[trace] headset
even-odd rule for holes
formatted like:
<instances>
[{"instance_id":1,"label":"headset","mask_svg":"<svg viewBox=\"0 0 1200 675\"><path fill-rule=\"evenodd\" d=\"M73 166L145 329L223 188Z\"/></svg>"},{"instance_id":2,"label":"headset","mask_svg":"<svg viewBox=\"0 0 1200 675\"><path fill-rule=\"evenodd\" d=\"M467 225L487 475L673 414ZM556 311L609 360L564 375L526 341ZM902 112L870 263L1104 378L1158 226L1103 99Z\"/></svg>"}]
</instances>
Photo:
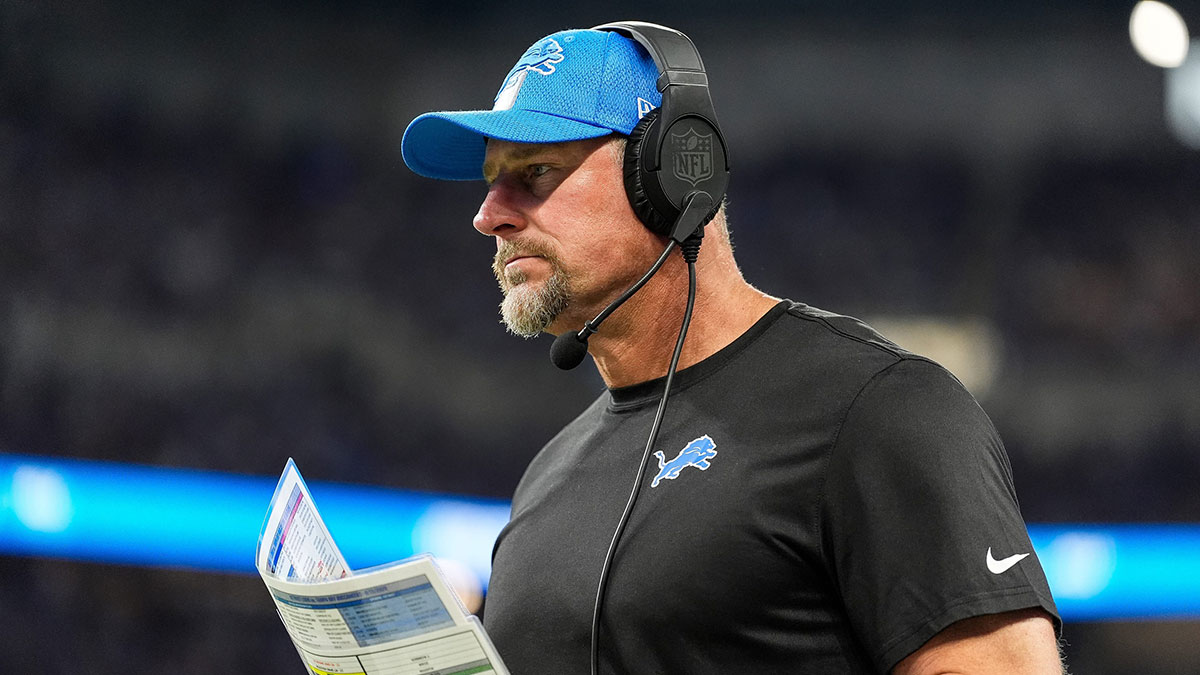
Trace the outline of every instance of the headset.
<instances>
[{"instance_id":1,"label":"headset","mask_svg":"<svg viewBox=\"0 0 1200 675\"><path fill-rule=\"evenodd\" d=\"M647 273L578 332L565 331L555 339L551 349L551 361L561 369L570 369L581 363L587 352L587 339L609 315L648 282L675 248L679 247L688 266L689 286L686 308L668 370L661 399L628 501L613 533L599 577L591 627L590 673L598 675L600 620L610 568L621 536L633 508L661 425L687 331L691 321L696 293L696 264L704 226L713 219L723 203L730 176L726 146L716 118L702 61L691 40L679 31L656 24L630 21L603 24L592 29L615 32L636 41L651 55L659 72L656 85L662 96L661 106L645 115L633 129L627 141L623 166L624 188L635 214L648 229L670 239L664 251Z\"/></svg>"},{"instance_id":2,"label":"headset","mask_svg":"<svg viewBox=\"0 0 1200 675\"><path fill-rule=\"evenodd\" d=\"M627 140L623 164L624 189L637 218L654 233L671 238L666 249L649 271L623 294L577 332L563 332L551 346L551 362L565 371L578 366L587 354L587 339L611 313L638 291L659 269L677 244L690 264L695 262L704 226L716 215L724 201L730 173L725 140L718 123L708 86L708 79L699 54L691 40L678 30L647 22L627 21L598 25L591 30L614 32L638 42L651 56L659 73L656 84L663 97L660 107L647 113L632 130Z\"/></svg>"},{"instance_id":3,"label":"headset","mask_svg":"<svg viewBox=\"0 0 1200 675\"><path fill-rule=\"evenodd\" d=\"M649 229L663 236L679 235L679 243L691 233L675 233L672 228L680 218L690 200L698 198L710 205L694 227L701 227L714 217L723 201L728 186L729 170L725 141L717 121L702 60L692 41L680 31L647 22L630 21L604 24L592 29L614 32L636 41L650 54L658 70L657 88L662 94L661 106L645 115L631 132L626 147L624 162L625 190L636 215Z\"/></svg>"}]
</instances>

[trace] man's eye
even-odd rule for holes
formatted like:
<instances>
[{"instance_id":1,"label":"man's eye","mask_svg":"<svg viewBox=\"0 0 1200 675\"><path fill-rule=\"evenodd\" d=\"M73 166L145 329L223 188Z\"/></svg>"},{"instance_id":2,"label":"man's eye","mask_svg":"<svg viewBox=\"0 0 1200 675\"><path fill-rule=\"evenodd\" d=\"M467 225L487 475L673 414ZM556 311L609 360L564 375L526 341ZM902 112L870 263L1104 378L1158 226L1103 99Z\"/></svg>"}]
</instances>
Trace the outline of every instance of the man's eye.
<instances>
[{"instance_id":1,"label":"man's eye","mask_svg":"<svg viewBox=\"0 0 1200 675\"><path fill-rule=\"evenodd\" d=\"M550 171L551 167L548 165L534 165L530 167L529 172L532 177L539 177L544 175Z\"/></svg>"}]
</instances>

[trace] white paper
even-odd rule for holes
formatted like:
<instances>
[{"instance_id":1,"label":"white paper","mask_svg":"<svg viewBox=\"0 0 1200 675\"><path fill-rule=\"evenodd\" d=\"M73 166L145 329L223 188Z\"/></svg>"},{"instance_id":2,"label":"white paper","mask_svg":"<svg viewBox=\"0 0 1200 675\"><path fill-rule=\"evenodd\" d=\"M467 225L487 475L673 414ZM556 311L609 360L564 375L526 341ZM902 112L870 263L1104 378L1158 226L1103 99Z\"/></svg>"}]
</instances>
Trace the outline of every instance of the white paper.
<instances>
[{"instance_id":1,"label":"white paper","mask_svg":"<svg viewBox=\"0 0 1200 675\"><path fill-rule=\"evenodd\" d=\"M289 459L271 502L260 536L256 558L258 569L276 605L279 616L310 673L372 675L468 675L491 673L509 675L478 619L468 614L431 557L427 554L352 573L321 518L293 461Z\"/></svg>"}]
</instances>

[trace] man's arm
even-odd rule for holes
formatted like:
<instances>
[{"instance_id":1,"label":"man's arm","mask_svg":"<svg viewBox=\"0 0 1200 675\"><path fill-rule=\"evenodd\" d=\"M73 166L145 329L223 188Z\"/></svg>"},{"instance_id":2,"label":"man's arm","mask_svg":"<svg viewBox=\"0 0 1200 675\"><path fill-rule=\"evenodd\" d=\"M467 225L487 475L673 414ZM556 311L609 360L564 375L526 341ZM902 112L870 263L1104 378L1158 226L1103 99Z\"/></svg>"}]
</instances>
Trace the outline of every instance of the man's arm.
<instances>
[{"instance_id":1,"label":"man's arm","mask_svg":"<svg viewBox=\"0 0 1200 675\"><path fill-rule=\"evenodd\" d=\"M893 670L893 675L945 675L952 674L975 675L1065 675L1066 670L1059 653L1054 628L1048 614L1039 607L969 618L951 624L899 663Z\"/></svg>"}]
</instances>

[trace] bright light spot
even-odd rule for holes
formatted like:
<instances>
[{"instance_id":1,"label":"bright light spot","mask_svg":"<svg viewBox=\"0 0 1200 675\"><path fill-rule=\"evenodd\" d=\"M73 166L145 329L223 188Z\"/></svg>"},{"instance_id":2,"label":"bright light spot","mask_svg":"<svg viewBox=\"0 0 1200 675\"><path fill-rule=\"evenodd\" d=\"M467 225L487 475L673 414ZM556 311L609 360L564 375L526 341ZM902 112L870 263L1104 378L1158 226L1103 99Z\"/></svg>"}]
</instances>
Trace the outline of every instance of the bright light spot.
<instances>
[{"instance_id":1,"label":"bright light spot","mask_svg":"<svg viewBox=\"0 0 1200 675\"><path fill-rule=\"evenodd\" d=\"M68 527L74 514L73 506L67 484L59 473L53 470L29 465L21 465L14 471L12 479L12 508L18 520L30 530L49 533L61 532Z\"/></svg>"},{"instance_id":2,"label":"bright light spot","mask_svg":"<svg viewBox=\"0 0 1200 675\"><path fill-rule=\"evenodd\" d=\"M481 580L471 568L456 560L449 558L435 558L437 564L449 584L458 596L467 612L473 614L477 613L482 605L483 591Z\"/></svg>"},{"instance_id":3,"label":"bright light spot","mask_svg":"<svg viewBox=\"0 0 1200 675\"><path fill-rule=\"evenodd\" d=\"M1165 85L1165 110L1168 125L1174 135L1187 146L1200 150L1200 39L1193 40L1192 56L1179 67L1166 72Z\"/></svg>"},{"instance_id":4,"label":"bright light spot","mask_svg":"<svg viewBox=\"0 0 1200 675\"><path fill-rule=\"evenodd\" d=\"M1116 569L1117 555L1115 541L1109 535L1081 532L1069 532L1054 538L1044 552L1039 555L1043 563L1052 592L1057 598L1085 600L1094 597L1108 586Z\"/></svg>"},{"instance_id":5,"label":"bright light spot","mask_svg":"<svg viewBox=\"0 0 1200 675\"><path fill-rule=\"evenodd\" d=\"M412 534L413 551L428 552L440 558L450 558L461 562L474 572L480 580L486 580L490 574L490 563L492 548L500 531L508 521L509 511L508 506L493 506L461 503L447 500L432 504L418 520L414 526Z\"/></svg>"},{"instance_id":6,"label":"bright light spot","mask_svg":"<svg viewBox=\"0 0 1200 675\"><path fill-rule=\"evenodd\" d=\"M1188 32L1185 22L1175 9L1161 2L1154 0L1143 0L1135 6L1130 19L1130 34L1135 49L1142 58L1153 65L1165 68L1174 68L1182 64L1187 56L1189 44Z\"/></svg>"},{"instance_id":7,"label":"bright light spot","mask_svg":"<svg viewBox=\"0 0 1200 675\"><path fill-rule=\"evenodd\" d=\"M887 338L907 350L932 359L954 374L974 396L984 398L995 382L1000 357L1001 339L988 320L971 317L904 316L877 316L867 322Z\"/></svg>"}]
</instances>

